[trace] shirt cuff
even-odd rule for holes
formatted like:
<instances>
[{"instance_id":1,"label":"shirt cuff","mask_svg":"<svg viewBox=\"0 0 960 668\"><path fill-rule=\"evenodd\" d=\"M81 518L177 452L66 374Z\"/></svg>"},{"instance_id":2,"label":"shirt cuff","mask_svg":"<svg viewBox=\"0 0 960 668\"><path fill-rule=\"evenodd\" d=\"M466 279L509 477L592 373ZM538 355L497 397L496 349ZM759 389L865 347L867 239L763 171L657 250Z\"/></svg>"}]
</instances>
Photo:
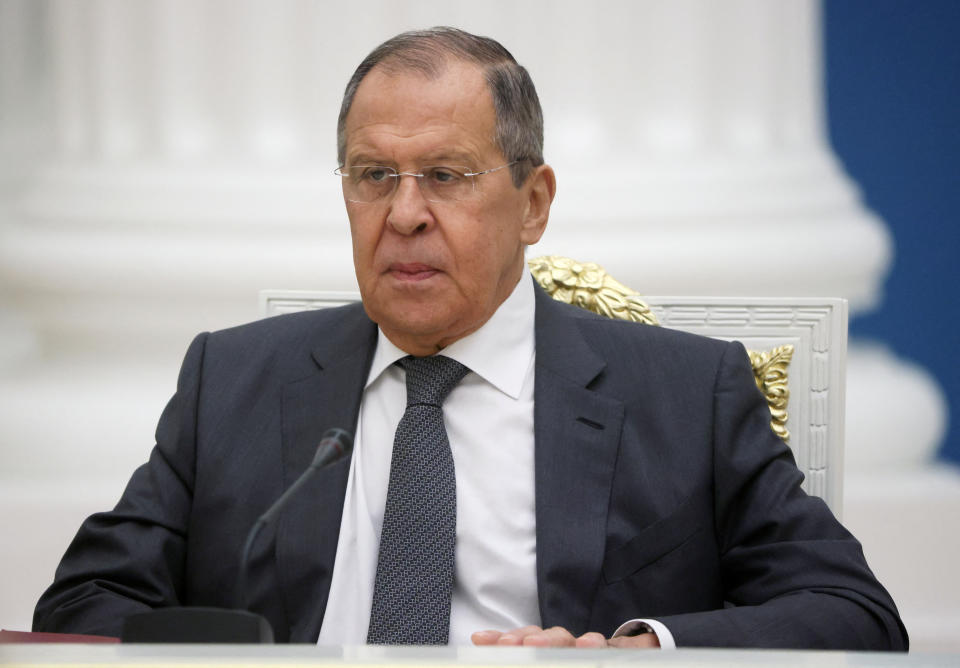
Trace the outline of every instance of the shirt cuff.
<instances>
[{"instance_id":1,"label":"shirt cuff","mask_svg":"<svg viewBox=\"0 0 960 668\"><path fill-rule=\"evenodd\" d=\"M626 622L616 629L612 637L628 636L648 632L653 633L657 638L661 648L665 650L671 649L676 649L676 644L672 634L666 626L657 620L651 619L634 619Z\"/></svg>"}]
</instances>

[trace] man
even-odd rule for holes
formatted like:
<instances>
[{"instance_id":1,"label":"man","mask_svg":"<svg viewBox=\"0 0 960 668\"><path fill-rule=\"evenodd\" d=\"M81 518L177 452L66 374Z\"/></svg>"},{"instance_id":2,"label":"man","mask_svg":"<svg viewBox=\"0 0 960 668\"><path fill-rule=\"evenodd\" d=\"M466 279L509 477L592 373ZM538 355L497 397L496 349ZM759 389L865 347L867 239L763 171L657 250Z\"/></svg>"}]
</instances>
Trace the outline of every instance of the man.
<instances>
[{"instance_id":1,"label":"man","mask_svg":"<svg viewBox=\"0 0 960 668\"><path fill-rule=\"evenodd\" d=\"M269 619L280 641L333 643L400 642L650 647L688 645L906 650L908 640L893 603L866 566L860 548L820 500L807 497L789 451L769 430L766 404L756 390L742 346L606 319L551 301L525 276L524 250L543 235L556 186L553 172L542 160L542 115L530 77L498 43L449 28L400 35L377 48L358 68L347 87L338 127L338 155L362 305L287 316L198 337L186 355L177 390L161 419L151 460L136 472L116 510L88 518L37 607L35 629L116 634L125 615L167 605L232 606L239 600ZM354 455L323 469L294 499L251 557L246 592L234 590L241 544L256 517L307 467L322 432L333 425L356 430ZM453 368L444 398L410 400L426 371Z\"/></svg>"}]
</instances>

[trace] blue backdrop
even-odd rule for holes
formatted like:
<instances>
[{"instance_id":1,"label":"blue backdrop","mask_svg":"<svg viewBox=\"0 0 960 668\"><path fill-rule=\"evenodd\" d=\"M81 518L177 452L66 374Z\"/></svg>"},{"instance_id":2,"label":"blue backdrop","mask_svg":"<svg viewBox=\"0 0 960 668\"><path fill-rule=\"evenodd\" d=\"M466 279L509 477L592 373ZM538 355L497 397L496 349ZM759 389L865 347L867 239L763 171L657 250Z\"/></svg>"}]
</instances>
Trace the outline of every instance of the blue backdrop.
<instances>
[{"instance_id":1,"label":"blue backdrop","mask_svg":"<svg viewBox=\"0 0 960 668\"><path fill-rule=\"evenodd\" d=\"M934 373L947 395L953 422L940 456L960 463L960 380L957 345L960 341L960 297L958 293L960 273L960 0L824 0L828 118L832 143L852 177L861 185L867 204L889 224L895 240L895 263L885 286L885 299L881 308L851 321L851 335L879 339L890 345L900 356L917 361Z\"/></svg>"}]
</instances>

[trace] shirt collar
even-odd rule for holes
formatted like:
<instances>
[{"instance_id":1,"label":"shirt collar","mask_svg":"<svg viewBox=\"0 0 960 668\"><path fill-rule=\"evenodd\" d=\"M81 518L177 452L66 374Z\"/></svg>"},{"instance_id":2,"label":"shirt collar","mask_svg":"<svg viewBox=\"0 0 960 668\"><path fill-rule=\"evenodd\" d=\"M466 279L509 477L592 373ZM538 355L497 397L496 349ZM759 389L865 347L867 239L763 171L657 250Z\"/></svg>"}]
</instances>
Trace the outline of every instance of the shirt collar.
<instances>
[{"instance_id":1,"label":"shirt collar","mask_svg":"<svg viewBox=\"0 0 960 668\"><path fill-rule=\"evenodd\" d=\"M534 356L535 346L534 328L535 316L535 297L533 283L525 272L510 295L479 329L445 348L439 353L456 360L498 389L514 399L519 398L526 375ZM376 381L385 370L408 354L392 343L378 327L378 341L366 387Z\"/></svg>"}]
</instances>

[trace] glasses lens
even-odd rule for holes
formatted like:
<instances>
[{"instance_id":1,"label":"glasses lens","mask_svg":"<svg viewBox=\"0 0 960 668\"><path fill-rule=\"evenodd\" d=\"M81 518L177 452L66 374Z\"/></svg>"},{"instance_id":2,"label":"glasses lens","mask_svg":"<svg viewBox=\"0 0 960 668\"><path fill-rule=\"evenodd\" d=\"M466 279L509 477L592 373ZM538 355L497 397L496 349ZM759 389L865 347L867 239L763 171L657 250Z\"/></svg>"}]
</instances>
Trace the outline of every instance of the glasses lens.
<instances>
[{"instance_id":1,"label":"glasses lens","mask_svg":"<svg viewBox=\"0 0 960 668\"><path fill-rule=\"evenodd\" d=\"M341 173L344 177L344 188L347 198L352 201L361 202L371 202L389 195L395 186L396 180L396 171L389 167L381 166L360 165L342 169Z\"/></svg>"},{"instance_id":2,"label":"glasses lens","mask_svg":"<svg viewBox=\"0 0 960 668\"><path fill-rule=\"evenodd\" d=\"M425 198L432 201L456 201L466 199L473 193L473 178L465 175L471 172L467 167L437 166L422 168L421 172L423 176L420 181L421 189Z\"/></svg>"}]
</instances>

